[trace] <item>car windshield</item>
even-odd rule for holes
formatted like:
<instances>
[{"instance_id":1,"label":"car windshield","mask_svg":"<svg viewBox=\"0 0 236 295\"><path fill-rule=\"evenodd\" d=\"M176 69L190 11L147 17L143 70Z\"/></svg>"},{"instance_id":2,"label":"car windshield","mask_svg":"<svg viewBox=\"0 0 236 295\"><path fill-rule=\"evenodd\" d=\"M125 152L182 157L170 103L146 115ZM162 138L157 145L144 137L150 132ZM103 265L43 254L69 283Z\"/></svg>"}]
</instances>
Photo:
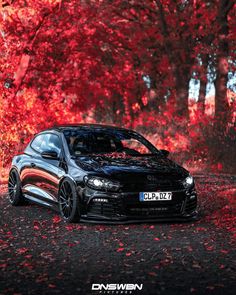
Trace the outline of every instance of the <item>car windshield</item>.
<instances>
[{"instance_id":1,"label":"car windshield","mask_svg":"<svg viewBox=\"0 0 236 295\"><path fill-rule=\"evenodd\" d=\"M140 135L138 133L131 131L111 129L102 129L98 128L90 129L77 128L73 129L67 129L63 131L64 136L65 136L70 153L73 156L78 156L89 155L93 156L104 155L109 154L109 156L114 155L125 154L131 156L158 155L159 152L153 145Z\"/></svg>"}]
</instances>

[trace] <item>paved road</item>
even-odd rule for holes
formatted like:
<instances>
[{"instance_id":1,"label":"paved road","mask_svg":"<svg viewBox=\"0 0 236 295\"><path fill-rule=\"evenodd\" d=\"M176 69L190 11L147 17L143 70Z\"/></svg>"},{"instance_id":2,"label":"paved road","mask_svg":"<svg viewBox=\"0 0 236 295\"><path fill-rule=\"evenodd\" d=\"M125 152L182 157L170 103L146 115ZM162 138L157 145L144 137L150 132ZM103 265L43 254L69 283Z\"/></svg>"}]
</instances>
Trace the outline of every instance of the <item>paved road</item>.
<instances>
[{"instance_id":1,"label":"paved road","mask_svg":"<svg viewBox=\"0 0 236 295\"><path fill-rule=\"evenodd\" d=\"M131 293L134 294L235 294L236 286L236 257L235 253L236 229L236 176L197 175L197 181L201 210L201 219L194 223L175 224L177 223L106 226L84 224L70 225L66 224L53 212L35 205L15 208L10 206L5 195L0 198L1 245L0 268L0 294L32 294L36 295L47 294L99 294L95 291L91 291L91 283L143 283L143 290ZM105 294L117 294L110 292Z\"/></svg>"}]
</instances>

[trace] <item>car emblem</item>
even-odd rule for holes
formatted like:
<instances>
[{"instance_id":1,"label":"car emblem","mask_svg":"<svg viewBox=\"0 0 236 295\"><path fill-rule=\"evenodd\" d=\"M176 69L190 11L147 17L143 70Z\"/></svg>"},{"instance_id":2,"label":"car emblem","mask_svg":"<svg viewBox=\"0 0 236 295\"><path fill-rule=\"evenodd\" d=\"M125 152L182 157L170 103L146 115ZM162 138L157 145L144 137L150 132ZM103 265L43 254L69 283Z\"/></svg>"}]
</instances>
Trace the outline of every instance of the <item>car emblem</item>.
<instances>
[{"instance_id":1,"label":"car emblem","mask_svg":"<svg viewBox=\"0 0 236 295\"><path fill-rule=\"evenodd\" d=\"M152 175L148 175L147 178L149 181L156 181L158 179L156 177Z\"/></svg>"}]
</instances>

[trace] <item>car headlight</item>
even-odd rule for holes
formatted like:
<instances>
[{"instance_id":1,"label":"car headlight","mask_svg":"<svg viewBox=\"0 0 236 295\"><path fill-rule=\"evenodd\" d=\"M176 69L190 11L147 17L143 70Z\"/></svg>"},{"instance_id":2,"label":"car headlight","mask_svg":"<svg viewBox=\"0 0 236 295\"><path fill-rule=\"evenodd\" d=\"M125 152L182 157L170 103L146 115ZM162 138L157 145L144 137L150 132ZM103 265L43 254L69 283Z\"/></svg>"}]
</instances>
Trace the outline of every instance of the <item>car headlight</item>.
<instances>
[{"instance_id":1,"label":"car headlight","mask_svg":"<svg viewBox=\"0 0 236 295\"><path fill-rule=\"evenodd\" d=\"M192 176L190 174L188 177L187 176L183 182L183 184L185 188L189 188L193 186L194 184L194 180Z\"/></svg>"},{"instance_id":2,"label":"car headlight","mask_svg":"<svg viewBox=\"0 0 236 295\"><path fill-rule=\"evenodd\" d=\"M120 187L120 186L119 182L114 181L107 179L94 176L88 177L90 176L85 176L84 178L85 184L89 187L93 189L109 191L118 191Z\"/></svg>"}]
</instances>

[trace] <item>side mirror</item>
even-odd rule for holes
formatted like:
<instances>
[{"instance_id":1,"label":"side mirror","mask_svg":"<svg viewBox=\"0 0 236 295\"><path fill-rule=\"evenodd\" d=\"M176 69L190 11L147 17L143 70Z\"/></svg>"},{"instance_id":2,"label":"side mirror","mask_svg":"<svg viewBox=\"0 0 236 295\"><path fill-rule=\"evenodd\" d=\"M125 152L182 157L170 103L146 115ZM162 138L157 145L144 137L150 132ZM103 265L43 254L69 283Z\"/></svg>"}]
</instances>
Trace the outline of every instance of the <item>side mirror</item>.
<instances>
[{"instance_id":1,"label":"side mirror","mask_svg":"<svg viewBox=\"0 0 236 295\"><path fill-rule=\"evenodd\" d=\"M55 160L59 160L59 157L57 152L55 151L45 151L41 153L42 158L47 159Z\"/></svg>"},{"instance_id":2,"label":"side mirror","mask_svg":"<svg viewBox=\"0 0 236 295\"><path fill-rule=\"evenodd\" d=\"M163 156L167 158L170 152L167 150L161 149L160 152L161 152Z\"/></svg>"}]
</instances>

